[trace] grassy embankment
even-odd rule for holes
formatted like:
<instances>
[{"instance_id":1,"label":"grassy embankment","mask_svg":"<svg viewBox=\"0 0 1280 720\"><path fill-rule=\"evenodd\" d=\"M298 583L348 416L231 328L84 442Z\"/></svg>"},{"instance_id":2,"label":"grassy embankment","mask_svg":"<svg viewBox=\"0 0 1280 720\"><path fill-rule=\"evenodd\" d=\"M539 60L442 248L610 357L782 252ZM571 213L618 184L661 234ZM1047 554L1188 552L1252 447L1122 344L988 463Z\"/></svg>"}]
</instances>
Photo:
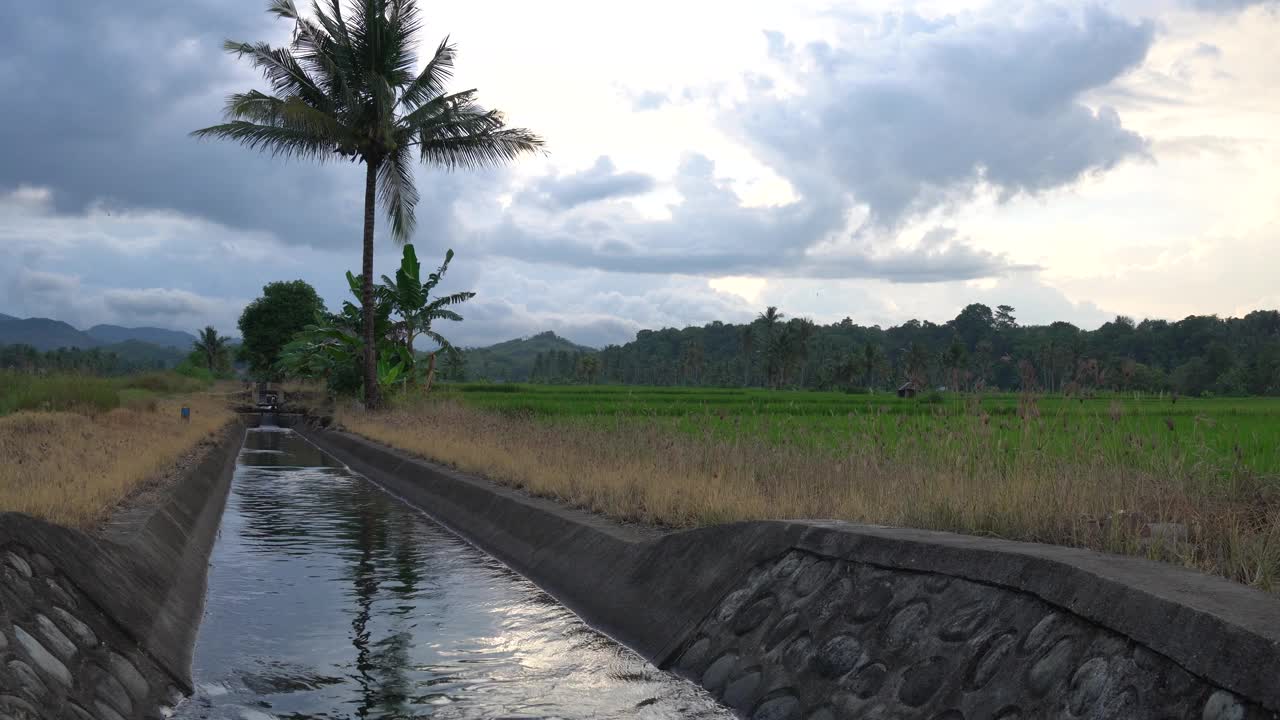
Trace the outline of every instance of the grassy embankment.
<instances>
[{"instance_id":1,"label":"grassy embankment","mask_svg":"<svg viewBox=\"0 0 1280 720\"><path fill-rule=\"evenodd\" d=\"M1085 400L989 395L980 399L949 396L941 402L904 401L892 396L833 393L600 387L476 386L451 387L429 399L402 403L394 411L372 414L341 407L337 421L355 432L547 496L624 519L682 527L757 518L834 518L1078 546L1159 558L1271 590L1280 590L1280 401L1269 399L1187 399L1116 397ZM1186 527L1156 526L1153 541L1148 523L1173 523Z\"/></svg>"},{"instance_id":2,"label":"grassy embankment","mask_svg":"<svg viewBox=\"0 0 1280 720\"><path fill-rule=\"evenodd\" d=\"M96 525L110 509L147 481L167 469L232 418L225 399L209 392L209 385L168 372L120 378L98 378L79 376L34 376L0 371L0 511L22 512L60 524L88 529ZM181 422L179 409L184 403L192 408L190 423Z\"/></svg>"}]
</instances>

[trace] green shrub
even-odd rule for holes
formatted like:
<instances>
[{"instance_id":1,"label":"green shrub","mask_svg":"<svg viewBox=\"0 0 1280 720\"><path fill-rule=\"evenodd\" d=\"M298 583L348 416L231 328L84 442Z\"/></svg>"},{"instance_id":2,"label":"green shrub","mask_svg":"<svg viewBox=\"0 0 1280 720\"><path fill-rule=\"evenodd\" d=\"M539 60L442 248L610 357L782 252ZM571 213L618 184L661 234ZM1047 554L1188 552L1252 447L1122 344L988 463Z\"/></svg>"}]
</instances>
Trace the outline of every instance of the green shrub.
<instances>
[{"instance_id":1,"label":"green shrub","mask_svg":"<svg viewBox=\"0 0 1280 720\"><path fill-rule=\"evenodd\" d=\"M163 394L185 393L198 391L207 387L213 381L213 375L206 369L196 368L191 371L192 375L180 374L176 372L154 372L130 376L123 378L122 389L141 389Z\"/></svg>"},{"instance_id":2,"label":"green shrub","mask_svg":"<svg viewBox=\"0 0 1280 720\"><path fill-rule=\"evenodd\" d=\"M929 404L943 404L945 401L945 396L940 392L935 390L920 396L917 402Z\"/></svg>"},{"instance_id":3,"label":"green shrub","mask_svg":"<svg viewBox=\"0 0 1280 720\"><path fill-rule=\"evenodd\" d=\"M0 371L0 415L23 410L46 410L51 411L72 410L88 412L102 412L118 407L119 399L115 385L111 380L81 375L48 375L42 376Z\"/></svg>"}]
</instances>

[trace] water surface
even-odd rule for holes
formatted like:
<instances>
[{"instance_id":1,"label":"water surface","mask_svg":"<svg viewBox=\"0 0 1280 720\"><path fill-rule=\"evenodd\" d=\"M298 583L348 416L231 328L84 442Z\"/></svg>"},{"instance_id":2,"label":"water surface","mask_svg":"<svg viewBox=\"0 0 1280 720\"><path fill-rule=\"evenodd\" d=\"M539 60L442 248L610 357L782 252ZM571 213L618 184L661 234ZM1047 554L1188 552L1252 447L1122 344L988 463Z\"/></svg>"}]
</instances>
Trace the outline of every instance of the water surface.
<instances>
[{"instance_id":1,"label":"water surface","mask_svg":"<svg viewBox=\"0 0 1280 720\"><path fill-rule=\"evenodd\" d=\"M176 710L179 718L622 718L731 718L699 688L661 671L587 626L538 588L353 472L287 429L263 428L248 431L211 562L207 603L194 658L195 695Z\"/></svg>"}]
</instances>

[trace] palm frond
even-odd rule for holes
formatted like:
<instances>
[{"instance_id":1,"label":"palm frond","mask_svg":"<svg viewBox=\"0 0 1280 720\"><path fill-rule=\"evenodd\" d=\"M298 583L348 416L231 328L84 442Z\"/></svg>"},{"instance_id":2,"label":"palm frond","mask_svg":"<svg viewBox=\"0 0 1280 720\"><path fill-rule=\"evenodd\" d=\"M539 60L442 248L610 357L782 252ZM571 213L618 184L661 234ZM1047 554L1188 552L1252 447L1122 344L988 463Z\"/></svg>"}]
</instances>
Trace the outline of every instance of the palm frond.
<instances>
[{"instance_id":1,"label":"palm frond","mask_svg":"<svg viewBox=\"0 0 1280 720\"><path fill-rule=\"evenodd\" d=\"M317 107L326 107L329 103L328 98L288 49L282 48L273 48L266 43L251 44L228 40L224 45L224 50L240 57L249 57L252 64L262 72L278 94L297 95Z\"/></svg>"},{"instance_id":2,"label":"palm frond","mask_svg":"<svg viewBox=\"0 0 1280 720\"><path fill-rule=\"evenodd\" d=\"M271 125L264 125L246 121L233 121L193 131L192 135L199 138L215 138L235 141L251 149L268 151L274 156L296 157L323 160L332 149L331 143L324 139L299 130Z\"/></svg>"},{"instance_id":3,"label":"palm frond","mask_svg":"<svg viewBox=\"0 0 1280 720\"><path fill-rule=\"evenodd\" d=\"M542 148L543 140L535 134L525 129L516 128L482 132L470 135L436 138L420 145L420 156L422 160L448 169L490 167L500 166L515 159L523 154L535 152Z\"/></svg>"},{"instance_id":4,"label":"palm frond","mask_svg":"<svg viewBox=\"0 0 1280 720\"><path fill-rule=\"evenodd\" d=\"M444 95L447 83L452 78L454 67L455 47L449 44L449 39L447 35L439 45L432 58L414 80L402 92L401 103L404 108L415 109L428 100Z\"/></svg>"},{"instance_id":5,"label":"palm frond","mask_svg":"<svg viewBox=\"0 0 1280 720\"><path fill-rule=\"evenodd\" d=\"M378 170L378 179L379 201L385 210L391 222L393 237L401 241L407 240L412 234L415 223L414 210L419 198L414 182L411 154L411 146L401 145L391 154L383 160Z\"/></svg>"}]
</instances>

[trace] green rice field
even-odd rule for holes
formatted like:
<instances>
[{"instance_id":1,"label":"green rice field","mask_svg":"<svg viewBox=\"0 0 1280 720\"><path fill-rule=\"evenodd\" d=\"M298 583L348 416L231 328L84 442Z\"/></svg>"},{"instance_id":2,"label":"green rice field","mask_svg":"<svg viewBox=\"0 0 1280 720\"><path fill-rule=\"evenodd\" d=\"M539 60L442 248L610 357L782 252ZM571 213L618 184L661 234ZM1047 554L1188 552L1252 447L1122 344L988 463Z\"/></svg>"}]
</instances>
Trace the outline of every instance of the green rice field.
<instances>
[{"instance_id":1,"label":"green rice field","mask_svg":"<svg viewBox=\"0 0 1280 720\"><path fill-rule=\"evenodd\" d=\"M963 395L930 393L907 400L890 393L856 394L832 392L616 386L584 386L459 384L445 387L443 393L470 406L557 423L617 424L657 423L685 433L743 442L764 442L837 449L874 443L886 455L901 451L982 452L1024 462L1031 456L1054 461L1088 460L1158 472L1165 471L1216 481L1248 479L1251 485L1280 488L1280 398L1174 398L1170 396L1031 397L1008 394Z\"/></svg>"}]
</instances>

